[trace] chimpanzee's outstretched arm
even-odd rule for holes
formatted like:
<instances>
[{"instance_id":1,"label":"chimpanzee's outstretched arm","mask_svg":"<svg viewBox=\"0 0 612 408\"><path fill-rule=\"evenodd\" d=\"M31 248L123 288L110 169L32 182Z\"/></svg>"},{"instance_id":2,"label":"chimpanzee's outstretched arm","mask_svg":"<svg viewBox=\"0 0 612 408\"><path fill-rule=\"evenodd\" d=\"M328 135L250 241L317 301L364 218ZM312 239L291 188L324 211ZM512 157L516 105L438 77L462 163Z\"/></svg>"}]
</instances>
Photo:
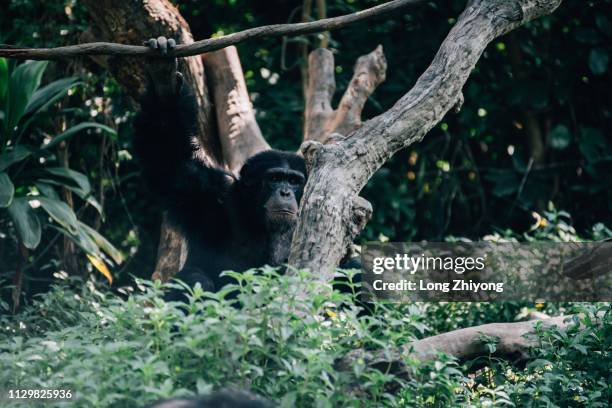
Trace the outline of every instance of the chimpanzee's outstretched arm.
<instances>
[{"instance_id":1,"label":"chimpanzee's outstretched arm","mask_svg":"<svg viewBox=\"0 0 612 408\"><path fill-rule=\"evenodd\" d=\"M169 58L161 59L147 61L150 83L148 89L141 102L141 110L135 120L134 150L143 170L143 175L151 191L170 211L173 219L186 228L201 228L222 227L224 210L220 201L232 182L232 178L222 170L207 167L194 157L198 147L197 136L197 103L188 85L183 83L182 77L176 68L176 59ZM147 41L148 45L158 49L161 38ZM215 233L218 228L214 228L210 233Z\"/></svg>"}]
</instances>

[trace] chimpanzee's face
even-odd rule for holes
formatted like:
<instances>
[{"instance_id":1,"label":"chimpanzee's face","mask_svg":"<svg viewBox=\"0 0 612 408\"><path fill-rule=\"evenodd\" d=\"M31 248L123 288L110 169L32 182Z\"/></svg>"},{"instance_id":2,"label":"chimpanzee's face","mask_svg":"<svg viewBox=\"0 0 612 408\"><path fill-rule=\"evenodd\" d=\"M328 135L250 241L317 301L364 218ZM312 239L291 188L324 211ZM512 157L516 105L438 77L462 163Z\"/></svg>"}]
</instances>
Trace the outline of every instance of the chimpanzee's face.
<instances>
[{"instance_id":1,"label":"chimpanzee's face","mask_svg":"<svg viewBox=\"0 0 612 408\"><path fill-rule=\"evenodd\" d=\"M300 171L294 170L288 167L275 167L267 169L263 175L262 186L262 200L267 222L273 224L280 224L293 223L297 220L298 208L299 202L301 198L305 181L305 176Z\"/></svg>"},{"instance_id":2,"label":"chimpanzee's face","mask_svg":"<svg viewBox=\"0 0 612 408\"><path fill-rule=\"evenodd\" d=\"M240 178L254 197L244 197L252 200L256 207L253 216L263 217L263 224L272 229L284 229L294 226L297 220L299 205L307 177L303 158L295 154L272 150L260 153L248 160L241 171Z\"/></svg>"}]
</instances>

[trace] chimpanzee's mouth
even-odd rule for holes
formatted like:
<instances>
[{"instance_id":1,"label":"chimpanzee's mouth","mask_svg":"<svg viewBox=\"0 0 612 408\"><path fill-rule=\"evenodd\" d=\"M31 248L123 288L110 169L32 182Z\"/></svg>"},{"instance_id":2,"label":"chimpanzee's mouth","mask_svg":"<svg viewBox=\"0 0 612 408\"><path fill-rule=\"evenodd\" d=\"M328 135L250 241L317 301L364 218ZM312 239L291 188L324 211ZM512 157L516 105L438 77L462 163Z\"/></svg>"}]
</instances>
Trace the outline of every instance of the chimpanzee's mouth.
<instances>
[{"instance_id":1,"label":"chimpanzee's mouth","mask_svg":"<svg viewBox=\"0 0 612 408\"><path fill-rule=\"evenodd\" d=\"M295 216L297 215L296 212L288 210L282 209L271 209L273 210L269 210L270 214L276 216Z\"/></svg>"},{"instance_id":2,"label":"chimpanzee's mouth","mask_svg":"<svg viewBox=\"0 0 612 408\"><path fill-rule=\"evenodd\" d=\"M267 216L270 221L274 222L278 222L285 223L289 222L293 223L297 216L297 212L291 209L285 208L268 208L267 211Z\"/></svg>"}]
</instances>

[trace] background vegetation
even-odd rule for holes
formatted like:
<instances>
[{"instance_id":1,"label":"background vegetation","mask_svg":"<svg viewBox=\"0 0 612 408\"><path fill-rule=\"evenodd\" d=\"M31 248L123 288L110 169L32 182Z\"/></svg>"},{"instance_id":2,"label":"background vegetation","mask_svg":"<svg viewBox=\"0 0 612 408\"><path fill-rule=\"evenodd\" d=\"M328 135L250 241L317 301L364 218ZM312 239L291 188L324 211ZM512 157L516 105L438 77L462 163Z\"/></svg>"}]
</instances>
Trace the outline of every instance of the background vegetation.
<instances>
[{"instance_id":1,"label":"background vegetation","mask_svg":"<svg viewBox=\"0 0 612 408\"><path fill-rule=\"evenodd\" d=\"M86 59L61 62L20 64L0 59L0 317L0 390L7 384L41 388L69 387L81 391L83 406L131 406L138 401L231 385L251 389L289 406L333 406L353 403L344 391L349 384L360 383L373 406L605 406L612 399L610 305L545 305L546 313L584 311L582 322L566 332L551 329L538 331L540 342L527 366L514 366L491 357L460 365L444 355L432 364L413 363L412 380L401 382L402 392L394 397L382 391L390 376L358 366L351 374L336 372L333 359L357 347L390 347L432 334L493 321L514 321L535 307L528 304L420 304L402 308L379 305L375 317L358 317L349 295L333 294L330 299L307 299L304 306L314 317L304 320L289 314L283 301L296 282L267 269L261 277L250 273L241 278L243 292L256 286L259 296L239 297L240 311L221 298L195 290L184 319L180 306L165 303L155 296L161 287L145 282L133 283L133 277L150 278L155 259L161 210L141 182L138 164L131 158L132 122L136 106L104 69ZM464 90L465 102L461 113L449 116L419 144L399 153L373 177L362 194L374 205L374 216L359 240L441 240L456 236L477 239L486 236L561 241L612 237L612 117L610 61L612 50L612 1L565 1L558 11L490 44ZM332 35L330 45L335 52L338 90L344 89L356 58L382 44L389 64L387 79L366 105L367 118L387 110L414 82L429 62L465 4L464 0L430 3L410 13L352 26ZM273 147L295 150L301 141L302 88L300 72L302 45L317 46L318 35L284 40L270 39L240 44L239 53L260 126ZM0 43L45 47L77 43L89 29L88 15L77 0L9 0L0 14ZM265 24L298 21L300 1L181 1L179 6L197 39ZM371 0L327 0L329 16L353 12L379 3ZM484 339L494 353L496 340Z\"/></svg>"},{"instance_id":2,"label":"background vegetation","mask_svg":"<svg viewBox=\"0 0 612 408\"><path fill-rule=\"evenodd\" d=\"M502 320L521 313L521 305L509 303L433 303L404 306L377 304L372 316L360 317L352 295L336 293L306 298L295 297L295 292L314 282L304 274L289 278L268 269L257 275L252 271L234 274L239 283L217 294L204 293L198 285L191 293L189 304L165 303L159 298L161 286L143 282L122 290L131 296L126 300L78 280L62 282L14 319L0 319L5 329L0 335L0 383L27 389L70 389L78 397L55 406L100 407L135 407L160 398L208 392L212 389L227 387L251 390L277 401L280 407L480 407L505 406L528 407L608 407L612 396L610 385L612 311L609 305L570 305L550 307L550 312L582 312L584 317L575 319L567 330L552 328L536 330L537 342L527 366L516 366L494 356L498 339L483 338L491 354L461 365L451 358L441 354L436 361L424 363L416 359L407 359L411 378L403 379L357 362L350 371L338 371L335 361L356 348L387 349L400 346L412 340L462 326ZM238 299L228 300L223 297L231 290L239 291ZM5 401L3 406L21 406L22 402ZM305 310L309 317L295 315L294 310Z\"/></svg>"},{"instance_id":3,"label":"background vegetation","mask_svg":"<svg viewBox=\"0 0 612 408\"><path fill-rule=\"evenodd\" d=\"M612 160L610 74L609 61L612 50L612 1L565 2L558 11L490 45L465 88L465 104L459 115L450 115L419 144L396 155L370 182L363 193L375 206L374 216L360 240L439 240L450 235L478 238L494 232L522 234L536 224L545 209L563 210L580 236L591 238L595 224L599 232L610 225ZM74 77L70 95L45 106L42 114L23 130L19 143L35 147L77 125L85 126L63 143L53 146L44 162L34 154L23 166L29 168L38 159L41 168L66 166L88 178L90 188L69 194L65 190L79 185L55 186L62 199L71 194L68 204L81 222L92 227L118 248L126 261L111 270L116 280L127 283L130 275L148 277L154 262L158 234L160 210L139 179L139 169L131 155L131 122L135 108L130 95L125 95L105 70L86 59L48 64L41 84ZM457 0L442 5L434 2L402 16L371 21L331 34L331 46L336 52L338 89L343 89L351 75L354 59L382 43L389 63L387 79L368 102L364 114L371 117L389 108L414 82L432 58L465 2ZM295 150L300 144L303 103L300 72L302 44L318 45L317 35L286 39L267 39L240 45L239 51L259 123L269 142L276 148ZM89 27L86 13L76 0L46 0L43 13L37 0L11 0L0 18L0 42L30 46L53 46L77 42ZM43 291L53 270L82 271L91 262L56 235L57 222L42 225L42 241L34 250L17 250L15 230L6 211L0 208L0 277L11 280L19 259L24 259L24 290ZM179 7L198 39L260 25L299 20L299 1L252 2L237 0L218 0L209 2L180 2ZM328 15L338 15L369 7L377 2L368 0L328 1ZM18 184L16 197L37 192L32 183ZM114 267L117 262L89 245L89 252ZM17 164L6 171L10 178L20 169ZM94 122L108 126L93 128L82 123ZM33 121L32 114L26 111L24 121ZM14 60L5 64L14 71ZM9 120L4 107L5 129Z\"/></svg>"}]
</instances>

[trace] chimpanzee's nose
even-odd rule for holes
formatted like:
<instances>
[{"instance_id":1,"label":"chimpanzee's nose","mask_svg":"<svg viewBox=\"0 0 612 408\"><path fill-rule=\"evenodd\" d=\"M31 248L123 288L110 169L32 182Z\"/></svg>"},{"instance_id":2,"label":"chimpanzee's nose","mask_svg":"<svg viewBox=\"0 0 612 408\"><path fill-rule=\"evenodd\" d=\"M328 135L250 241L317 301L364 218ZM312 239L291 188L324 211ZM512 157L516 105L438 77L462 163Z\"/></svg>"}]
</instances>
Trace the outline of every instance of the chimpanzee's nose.
<instances>
[{"instance_id":1,"label":"chimpanzee's nose","mask_svg":"<svg viewBox=\"0 0 612 408\"><path fill-rule=\"evenodd\" d=\"M290 190L286 188L283 188L279 190L280 196L283 198L287 198L291 196L291 192Z\"/></svg>"}]
</instances>

